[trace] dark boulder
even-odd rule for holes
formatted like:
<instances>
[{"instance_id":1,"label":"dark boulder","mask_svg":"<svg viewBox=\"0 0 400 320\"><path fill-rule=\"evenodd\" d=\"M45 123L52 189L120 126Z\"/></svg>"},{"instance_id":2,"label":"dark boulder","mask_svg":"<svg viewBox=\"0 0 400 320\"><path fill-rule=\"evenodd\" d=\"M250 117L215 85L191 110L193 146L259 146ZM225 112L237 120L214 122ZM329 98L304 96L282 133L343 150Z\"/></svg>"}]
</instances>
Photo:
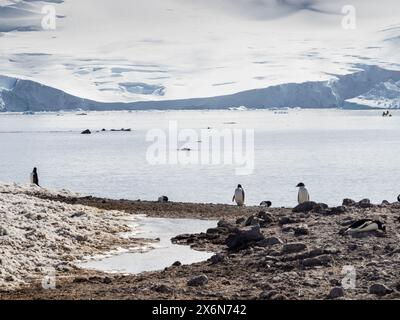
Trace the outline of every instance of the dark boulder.
<instances>
[{"instance_id":1,"label":"dark boulder","mask_svg":"<svg viewBox=\"0 0 400 320\"><path fill-rule=\"evenodd\" d=\"M192 287L202 286L206 285L208 282L208 277L205 275L199 275L201 276L196 276L190 279L187 283L188 286L194 286Z\"/></svg>"},{"instance_id":2,"label":"dark boulder","mask_svg":"<svg viewBox=\"0 0 400 320\"><path fill-rule=\"evenodd\" d=\"M299 222L299 220L288 216L285 216L279 219L279 224L282 225L291 224Z\"/></svg>"},{"instance_id":3,"label":"dark boulder","mask_svg":"<svg viewBox=\"0 0 400 320\"><path fill-rule=\"evenodd\" d=\"M301 224L295 227L294 228L294 233L296 236L307 235L309 234L309 228L307 224Z\"/></svg>"},{"instance_id":4,"label":"dark boulder","mask_svg":"<svg viewBox=\"0 0 400 320\"><path fill-rule=\"evenodd\" d=\"M272 223L273 221L272 215L269 213L265 211L260 211L257 216L259 218L265 221L265 223Z\"/></svg>"},{"instance_id":5,"label":"dark boulder","mask_svg":"<svg viewBox=\"0 0 400 320\"><path fill-rule=\"evenodd\" d=\"M301 261L301 265L304 267L308 267L310 268L318 266L329 266L333 260L331 256L327 255L324 255L320 256L311 258L307 258Z\"/></svg>"},{"instance_id":6,"label":"dark boulder","mask_svg":"<svg viewBox=\"0 0 400 320\"><path fill-rule=\"evenodd\" d=\"M233 233L229 235L225 242L228 247L230 250L241 249L247 248L251 243L254 243L264 239L265 238L263 234L261 233L260 228L259 226L252 226L246 228L238 229Z\"/></svg>"},{"instance_id":7,"label":"dark boulder","mask_svg":"<svg viewBox=\"0 0 400 320\"><path fill-rule=\"evenodd\" d=\"M276 237L270 237L268 238L267 238L257 242L256 245L262 247L273 246L279 244L283 244L283 242L280 238Z\"/></svg>"},{"instance_id":8,"label":"dark boulder","mask_svg":"<svg viewBox=\"0 0 400 320\"><path fill-rule=\"evenodd\" d=\"M334 207L330 209L330 213L333 214L342 214L346 212L346 207L344 206L337 206L339 207Z\"/></svg>"},{"instance_id":9,"label":"dark boulder","mask_svg":"<svg viewBox=\"0 0 400 320\"><path fill-rule=\"evenodd\" d=\"M309 212L313 210L315 208L317 208L318 204L314 202L310 201L309 202L305 202L298 205L292 210L294 213Z\"/></svg>"},{"instance_id":10,"label":"dark boulder","mask_svg":"<svg viewBox=\"0 0 400 320\"><path fill-rule=\"evenodd\" d=\"M345 292L343 288L341 287L335 287L333 288L332 288L328 296L331 299L336 299L344 296Z\"/></svg>"},{"instance_id":11,"label":"dark boulder","mask_svg":"<svg viewBox=\"0 0 400 320\"><path fill-rule=\"evenodd\" d=\"M393 290L392 290L386 286L382 284L377 283L372 285L369 288L369 292L370 294L374 294L379 296L383 296L393 292Z\"/></svg>"},{"instance_id":12,"label":"dark boulder","mask_svg":"<svg viewBox=\"0 0 400 320\"><path fill-rule=\"evenodd\" d=\"M89 129L88 129L85 130L80 133L83 134L87 135L92 133L91 132Z\"/></svg>"},{"instance_id":13,"label":"dark boulder","mask_svg":"<svg viewBox=\"0 0 400 320\"><path fill-rule=\"evenodd\" d=\"M292 243L289 243L284 245L282 249L282 253L287 254L295 253L299 252L304 251L307 247L304 243L296 242Z\"/></svg>"},{"instance_id":14,"label":"dark boulder","mask_svg":"<svg viewBox=\"0 0 400 320\"><path fill-rule=\"evenodd\" d=\"M343 200L342 205L345 206L354 206L356 203L354 200L346 198L346 199Z\"/></svg>"},{"instance_id":15,"label":"dark boulder","mask_svg":"<svg viewBox=\"0 0 400 320\"><path fill-rule=\"evenodd\" d=\"M224 256L222 254L218 253L214 255L210 258L210 261L212 264L216 264L222 262L224 260Z\"/></svg>"},{"instance_id":16,"label":"dark boulder","mask_svg":"<svg viewBox=\"0 0 400 320\"><path fill-rule=\"evenodd\" d=\"M370 201L369 199L364 199L360 201L357 204L358 207L363 208L369 208L373 206Z\"/></svg>"},{"instance_id":17,"label":"dark boulder","mask_svg":"<svg viewBox=\"0 0 400 320\"><path fill-rule=\"evenodd\" d=\"M220 229L224 229L229 232L233 232L233 231L237 230L237 226L233 224L232 223L225 220L221 220L217 223L217 227Z\"/></svg>"}]
</instances>

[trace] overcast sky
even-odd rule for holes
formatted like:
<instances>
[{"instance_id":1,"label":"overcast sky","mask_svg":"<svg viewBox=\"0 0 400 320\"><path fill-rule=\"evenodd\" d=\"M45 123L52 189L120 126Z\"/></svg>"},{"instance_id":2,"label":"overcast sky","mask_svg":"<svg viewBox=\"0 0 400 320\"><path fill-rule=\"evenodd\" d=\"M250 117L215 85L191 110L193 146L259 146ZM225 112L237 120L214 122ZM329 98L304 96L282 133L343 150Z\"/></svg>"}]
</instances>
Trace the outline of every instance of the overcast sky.
<instances>
[{"instance_id":1,"label":"overcast sky","mask_svg":"<svg viewBox=\"0 0 400 320\"><path fill-rule=\"evenodd\" d=\"M354 63L374 63L396 68L396 57L400 33L400 5L398 0L369 1L365 0L344 1L340 0L140 0L84 0L46 1L52 3L58 16L56 30L46 31L41 29L42 9L45 1L0 0L0 68L0 73L27 78L60 88L74 94L102 101L122 101L181 98L224 94L281 83L327 79L333 73L350 73ZM353 5L356 10L356 30L343 29L343 5Z\"/></svg>"}]
</instances>

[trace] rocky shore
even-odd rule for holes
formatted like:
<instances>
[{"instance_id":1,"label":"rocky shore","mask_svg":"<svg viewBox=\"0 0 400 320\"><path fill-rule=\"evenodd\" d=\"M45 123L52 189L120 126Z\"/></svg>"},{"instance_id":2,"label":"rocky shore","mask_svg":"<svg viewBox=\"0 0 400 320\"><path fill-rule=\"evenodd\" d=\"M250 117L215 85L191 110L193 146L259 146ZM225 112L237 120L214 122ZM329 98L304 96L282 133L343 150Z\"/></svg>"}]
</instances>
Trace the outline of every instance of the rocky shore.
<instances>
[{"instance_id":1,"label":"rocky shore","mask_svg":"<svg viewBox=\"0 0 400 320\"><path fill-rule=\"evenodd\" d=\"M330 208L324 204L308 203L293 209L287 208L237 207L225 205L169 203L159 203L136 201L103 199L90 197L79 198L74 196L41 194L36 196L56 204L91 207L102 212L113 210L127 214L146 214L154 217L219 219L218 226L195 235L180 235L171 240L177 244L189 245L198 250L209 250L217 253L207 261L190 265L182 265L178 262L164 270L156 272L147 272L137 275L117 275L77 269L57 271L57 285L55 290L44 290L38 281L18 290L0 292L0 299L265 299L269 300L328 299L400 299L400 272L398 267L400 262L400 235L397 231L400 225L400 203L384 202L378 205L371 204L367 199L357 202L346 198L340 206ZM352 236L343 234L343 230L356 220L366 218L377 219L386 222L387 232L375 231Z\"/></svg>"}]
</instances>

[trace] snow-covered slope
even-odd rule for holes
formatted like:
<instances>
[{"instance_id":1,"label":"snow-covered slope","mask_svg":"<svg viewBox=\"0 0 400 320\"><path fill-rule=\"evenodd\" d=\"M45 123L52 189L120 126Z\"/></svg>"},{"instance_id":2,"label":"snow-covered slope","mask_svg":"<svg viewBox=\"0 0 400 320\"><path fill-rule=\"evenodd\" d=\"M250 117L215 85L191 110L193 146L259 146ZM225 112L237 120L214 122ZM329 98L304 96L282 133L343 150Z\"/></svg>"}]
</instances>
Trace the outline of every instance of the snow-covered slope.
<instances>
[{"instance_id":1,"label":"snow-covered slope","mask_svg":"<svg viewBox=\"0 0 400 320\"><path fill-rule=\"evenodd\" d=\"M349 100L349 102L356 103L360 105L366 105L371 107L391 109L396 108L400 108L400 81L388 80L389 81L382 82L377 85L369 91L355 98Z\"/></svg>"},{"instance_id":2,"label":"snow-covered slope","mask_svg":"<svg viewBox=\"0 0 400 320\"><path fill-rule=\"evenodd\" d=\"M349 75L337 76L333 80L325 81L313 81L301 83L291 83L272 86L262 89L247 90L235 94L204 98L162 101L155 101L124 103L106 103L80 98L66 93L60 90L39 84L32 81L0 76L0 105L2 111L52 111L81 109L85 110L164 109L223 109L243 106L251 108L280 108L289 107L312 108L334 108L349 107L353 105L392 108L398 107L399 93L400 71L387 70L376 66L356 65L357 71Z\"/></svg>"},{"instance_id":3,"label":"snow-covered slope","mask_svg":"<svg viewBox=\"0 0 400 320\"><path fill-rule=\"evenodd\" d=\"M352 66L357 63L366 63L388 69L400 69L398 53L400 34L399 22L400 8L398 0L383 0L377 2L362 0L288 0L283 1L271 0L99 0L0 0L0 74L31 80L86 99L104 102L158 101L227 95L251 89L261 89L287 83L317 82L331 80L331 74L345 75L351 73ZM42 30L41 25L43 6L53 6L57 15L55 30ZM349 29L342 27L343 7L350 4L356 9L356 29Z\"/></svg>"}]
</instances>

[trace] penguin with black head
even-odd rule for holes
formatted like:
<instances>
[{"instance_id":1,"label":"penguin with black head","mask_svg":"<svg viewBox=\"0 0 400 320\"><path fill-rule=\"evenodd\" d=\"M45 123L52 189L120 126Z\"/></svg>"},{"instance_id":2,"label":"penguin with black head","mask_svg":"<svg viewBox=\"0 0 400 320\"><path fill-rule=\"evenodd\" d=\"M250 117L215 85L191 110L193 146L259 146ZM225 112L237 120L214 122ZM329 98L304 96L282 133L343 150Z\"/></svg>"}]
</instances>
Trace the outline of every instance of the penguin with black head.
<instances>
[{"instance_id":1,"label":"penguin with black head","mask_svg":"<svg viewBox=\"0 0 400 320\"><path fill-rule=\"evenodd\" d=\"M239 184L235 190L234 195L232 201L233 202L235 201L238 206L243 206L245 202L245 193L243 187Z\"/></svg>"},{"instance_id":2,"label":"penguin with black head","mask_svg":"<svg viewBox=\"0 0 400 320\"><path fill-rule=\"evenodd\" d=\"M34 167L30 177L31 179L31 183L36 185L39 186L39 181L37 169L38 168Z\"/></svg>"},{"instance_id":3,"label":"penguin with black head","mask_svg":"<svg viewBox=\"0 0 400 320\"><path fill-rule=\"evenodd\" d=\"M345 230L345 234L351 234L365 232L373 231L377 231L386 232L386 227L384 223L378 220L366 219L362 219L353 223Z\"/></svg>"}]
</instances>

